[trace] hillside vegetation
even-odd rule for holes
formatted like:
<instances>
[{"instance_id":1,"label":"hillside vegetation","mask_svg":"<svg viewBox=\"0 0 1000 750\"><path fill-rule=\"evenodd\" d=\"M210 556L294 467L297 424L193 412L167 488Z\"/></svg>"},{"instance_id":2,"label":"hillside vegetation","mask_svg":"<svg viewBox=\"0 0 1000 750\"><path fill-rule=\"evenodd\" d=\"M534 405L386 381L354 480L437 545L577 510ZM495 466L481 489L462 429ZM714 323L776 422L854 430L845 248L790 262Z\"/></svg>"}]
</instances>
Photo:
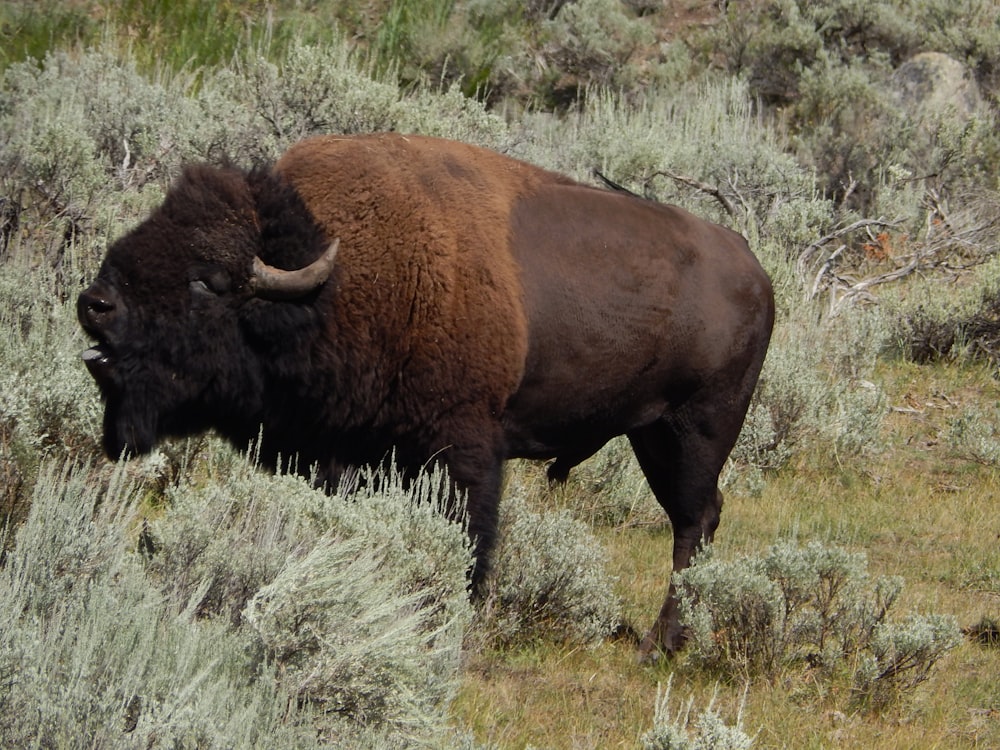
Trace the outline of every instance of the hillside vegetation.
<instances>
[{"instance_id":1,"label":"hillside vegetation","mask_svg":"<svg viewBox=\"0 0 1000 750\"><path fill-rule=\"evenodd\" d=\"M992 747L1000 745L1000 403L996 381L1000 347L1000 7L986 0L528 0L161 1L29 0L0 3L0 514L0 742L8 747L417 747L466 748ZM252 448L237 453L211 435L167 444L149 457L113 466L100 452L102 404L78 354L88 345L74 315L76 297L95 275L107 244L143 218L187 161L261 163L312 132L412 131L473 142L594 183L594 170L646 198L677 204L744 233L774 281L779 311L771 349L742 435L724 474L727 502L716 543L684 577L685 615L693 637L684 655L649 667L634 664L635 634L648 626L667 584L670 532L624 442L612 443L552 490L540 466L516 462L508 468L496 574L485 602L473 607L464 590L470 554L463 530L434 511L438 474L405 491L394 476L325 496L300 477L259 470Z\"/></svg>"}]
</instances>

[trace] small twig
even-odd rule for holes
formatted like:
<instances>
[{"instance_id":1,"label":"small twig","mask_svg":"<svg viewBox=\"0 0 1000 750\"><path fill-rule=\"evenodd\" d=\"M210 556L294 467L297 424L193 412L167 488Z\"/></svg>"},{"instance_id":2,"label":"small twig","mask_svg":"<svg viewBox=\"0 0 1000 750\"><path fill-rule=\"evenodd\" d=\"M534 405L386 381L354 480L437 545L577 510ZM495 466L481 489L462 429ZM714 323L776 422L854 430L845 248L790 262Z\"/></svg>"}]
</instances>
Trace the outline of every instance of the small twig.
<instances>
[{"instance_id":1,"label":"small twig","mask_svg":"<svg viewBox=\"0 0 1000 750\"><path fill-rule=\"evenodd\" d=\"M876 298L868 291L871 287L905 278L921 268L920 257L915 257L913 261L901 268L850 284L842 284L844 294L831 305L831 315L836 316L847 303L860 298L873 302Z\"/></svg>"},{"instance_id":2,"label":"small twig","mask_svg":"<svg viewBox=\"0 0 1000 750\"><path fill-rule=\"evenodd\" d=\"M749 203L737 186L736 181L738 181L738 170L735 176L736 180L729 178L727 180L728 185L732 193L739 199L744 211L745 216L750 217L753 212Z\"/></svg>"},{"instance_id":3,"label":"small twig","mask_svg":"<svg viewBox=\"0 0 1000 750\"><path fill-rule=\"evenodd\" d=\"M827 259L823 264L816 275L810 295L810 299L815 298L819 291L821 283L823 278L830 269L835 261L843 252L847 246L841 244Z\"/></svg>"},{"instance_id":4,"label":"small twig","mask_svg":"<svg viewBox=\"0 0 1000 750\"><path fill-rule=\"evenodd\" d=\"M849 175L849 181L840 200L840 205L845 206L850 197L857 188L858 182L852 175Z\"/></svg>"}]
</instances>

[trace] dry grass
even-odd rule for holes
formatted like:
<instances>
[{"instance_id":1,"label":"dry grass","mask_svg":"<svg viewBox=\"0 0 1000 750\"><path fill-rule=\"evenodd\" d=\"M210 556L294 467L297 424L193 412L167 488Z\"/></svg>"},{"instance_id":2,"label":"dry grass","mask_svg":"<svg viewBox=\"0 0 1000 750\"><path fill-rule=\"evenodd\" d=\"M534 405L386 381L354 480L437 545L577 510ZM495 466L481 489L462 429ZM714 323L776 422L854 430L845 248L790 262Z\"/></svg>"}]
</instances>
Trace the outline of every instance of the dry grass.
<instances>
[{"instance_id":1,"label":"dry grass","mask_svg":"<svg viewBox=\"0 0 1000 750\"><path fill-rule=\"evenodd\" d=\"M964 628L1000 618L1000 471L962 458L947 441L947 425L965 406L996 402L999 388L991 372L976 367L896 365L880 373L895 410L888 418L883 453L843 465L817 450L770 478L761 497L730 496L717 542L718 553L727 557L760 553L779 537L817 540L868 553L870 573L902 576L907 581L895 617L911 612L952 614ZM471 655L465 667L462 690L454 706L455 722L473 729L478 739L501 748L634 748L651 725L657 686L673 674L677 701L693 697L703 707L718 689L717 707L727 721L733 721L745 687L696 670L683 659L654 667L638 667L634 660L634 644L623 639L588 649L541 641L515 650ZM1000 746L1000 650L969 641L947 656L908 701L880 714L850 710L850 685L800 672L750 686L743 725L757 736L757 748L797 747L980 748ZM648 626L663 596L670 538L668 526L596 530L609 551L629 624L639 631Z\"/></svg>"}]
</instances>

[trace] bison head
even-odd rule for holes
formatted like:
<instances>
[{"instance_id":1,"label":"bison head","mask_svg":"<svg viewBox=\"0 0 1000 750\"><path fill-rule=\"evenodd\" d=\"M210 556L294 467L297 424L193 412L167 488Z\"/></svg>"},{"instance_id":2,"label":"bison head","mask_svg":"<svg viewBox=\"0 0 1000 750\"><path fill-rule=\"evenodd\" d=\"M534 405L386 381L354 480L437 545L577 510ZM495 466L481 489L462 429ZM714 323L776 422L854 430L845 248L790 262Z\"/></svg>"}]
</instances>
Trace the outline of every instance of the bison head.
<instances>
[{"instance_id":1,"label":"bison head","mask_svg":"<svg viewBox=\"0 0 1000 750\"><path fill-rule=\"evenodd\" d=\"M213 426L231 435L255 434L268 358L280 356L280 344L308 334L319 318L311 303L331 272L338 243L328 241L292 188L267 171L244 171L193 166L172 186L163 204L145 221L111 246L94 283L77 299L80 324L97 343L82 354L105 399L104 447L110 457L148 452L162 436L192 434Z\"/></svg>"}]
</instances>

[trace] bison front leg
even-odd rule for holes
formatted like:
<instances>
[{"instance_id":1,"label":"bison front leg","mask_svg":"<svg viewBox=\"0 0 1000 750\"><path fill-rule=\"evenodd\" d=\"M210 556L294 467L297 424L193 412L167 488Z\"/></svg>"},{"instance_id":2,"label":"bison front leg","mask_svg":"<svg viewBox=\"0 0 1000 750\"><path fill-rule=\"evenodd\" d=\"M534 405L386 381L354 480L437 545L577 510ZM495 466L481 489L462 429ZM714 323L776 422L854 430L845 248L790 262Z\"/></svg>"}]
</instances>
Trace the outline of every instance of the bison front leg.
<instances>
[{"instance_id":1,"label":"bison front leg","mask_svg":"<svg viewBox=\"0 0 1000 750\"><path fill-rule=\"evenodd\" d=\"M500 498L504 452L499 438L492 442L466 444L454 443L439 453L449 475L451 483L451 515L458 515L464 506L469 537L473 548L473 566L470 572L470 583L473 596L484 595L486 580L491 568L491 557L496 543L498 531L498 510Z\"/></svg>"}]
</instances>

